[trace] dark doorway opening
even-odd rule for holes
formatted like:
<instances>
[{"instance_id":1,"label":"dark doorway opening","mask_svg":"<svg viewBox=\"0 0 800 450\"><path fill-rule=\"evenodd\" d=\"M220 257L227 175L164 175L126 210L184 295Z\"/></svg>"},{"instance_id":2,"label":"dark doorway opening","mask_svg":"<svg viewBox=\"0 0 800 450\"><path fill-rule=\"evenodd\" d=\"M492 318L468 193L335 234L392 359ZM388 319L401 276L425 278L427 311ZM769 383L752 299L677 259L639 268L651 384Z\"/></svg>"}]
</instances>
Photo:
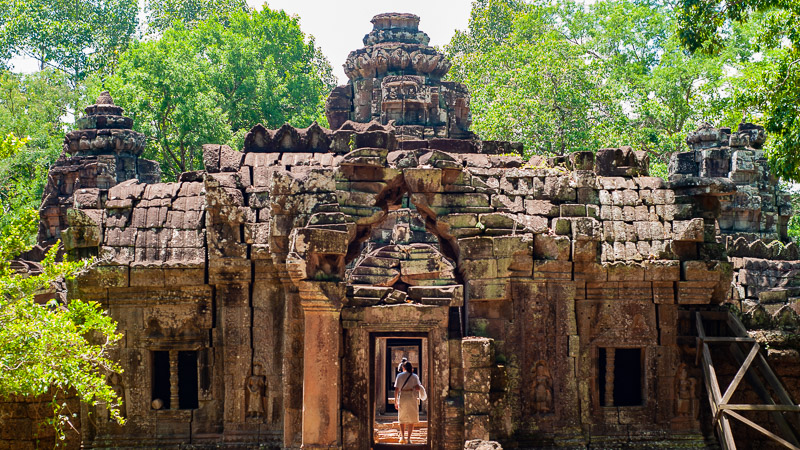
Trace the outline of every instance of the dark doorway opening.
<instances>
[{"instance_id":1,"label":"dark doorway opening","mask_svg":"<svg viewBox=\"0 0 800 450\"><path fill-rule=\"evenodd\" d=\"M615 366L614 401L616 406L638 406L642 405L642 349L636 348L629 348L625 349L617 349L615 353Z\"/></svg>"},{"instance_id":2,"label":"dark doorway opening","mask_svg":"<svg viewBox=\"0 0 800 450\"><path fill-rule=\"evenodd\" d=\"M599 348L598 355L598 366L599 398L601 406L639 406L643 405L642 360L642 348ZM611 390L613 403L608 401L607 393Z\"/></svg>"},{"instance_id":3,"label":"dark doorway opening","mask_svg":"<svg viewBox=\"0 0 800 450\"><path fill-rule=\"evenodd\" d=\"M194 409L198 408L198 382L197 355L197 351L178 351L178 374L179 396L179 409Z\"/></svg>"},{"instance_id":4,"label":"dark doorway opening","mask_svg":"<svg viewBox=\"0 0 800 450\"><path fill-rule=\"evenodd\" d=\"M152 378L151 382L152 390L151 400L154 401L160 398L161 402L161 408L156 409L170 409L170 364L168 351L152 351Z\"/></svg>"}]
</instances>

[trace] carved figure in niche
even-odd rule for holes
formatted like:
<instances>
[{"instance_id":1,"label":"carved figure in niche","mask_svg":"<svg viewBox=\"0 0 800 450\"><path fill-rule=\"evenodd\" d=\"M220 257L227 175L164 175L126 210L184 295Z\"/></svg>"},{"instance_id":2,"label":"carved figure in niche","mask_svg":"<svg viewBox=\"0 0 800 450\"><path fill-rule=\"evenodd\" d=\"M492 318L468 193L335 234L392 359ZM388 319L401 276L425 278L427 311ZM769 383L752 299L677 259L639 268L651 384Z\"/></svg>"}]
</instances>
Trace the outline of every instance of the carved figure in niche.
<instances>
[{"instance_id":1,"label":"carved figure in niche","mask_svg":"<svg viewBox=\"0 0 800 450\"><path fill-rule=\"evenodd\" d=\"M681 364L678 369L676 376L676 414L679 418L688 419L696 419L698 415L698 404L696 392L697 388L697 379L689 375L686 364Z\"/></svg>"},{"instance_id":2,"label":"carved figure in niche","mask_svg":"<svg viewBox=\"0 0 800 450\"><path fill-rule=\"evenodd\" d=\"M248 377L246 384L246 417L261 418L266 416L266 383L265 378L261 373L261 365L255 364L253 367L253 371L252 375Z\"/></svg>"},{"instance_id":3,"label":"carved figure in niche","mask_svg":"<svg viewBox=\"0 0 800 450\"><path fill-rule=\"evenodd\" d=\"M552 411L552 378L546 362L544 360L540 360L535 365L534 369L535 373L533 393L533 399L534 411L537 413L547 413Z\"/></svg>"},{"instance_id":4,"label":"carved figure in niche","mask_svg":"<svg viewBox=\"0 0 800 450\"><path fill-rule=\"evenodd\" d=\"M119 406L120 415L124 418L126 417L126 401L120 375L116 373L113 373L107 377L107 381L113 391L119 398L121 403ZM110 412L111 409L107 403L103 401L98 401L95 411L98 419L98 423L109 422L115 422L115 421Z\"/></svg>"},{"instance_id":5,"label":"carved figure in niche","mask_svg":"<svg viewBox=\"0 0 800 450\"><path fill-rule=\"evenodd\" d=\"M389 56L386 51L382 49L378 49L378 50L374 52L372 56L374 60L374 65L378 74L386 73L388 69L389 60Z\"/></svg>"},{"instance_id":6,"label":"carved figure in niche","mask_svg":"<svg viewBox=\"0 0 800 450\"><path fill-rule=\"evenodd\" d=\"M394 66L397 69L402 70L406 68L410 63L410 58L407 52L401 48L398 48L391 54L390 59L390 64Z\"/></svg>"},{"instance_id":7,"label":"carved figure in niche","mask_svg":"<svg viewBox=\"0 0 800 450\"><path fill-rule=\"evenodd\" d=\"M412 236L411 234L410 225L406 223L399 223L393 226L391 244L410 244Z\"/></svg>"},{"instance_id":8,"label":"carved figure in niche","mask_svg":"<svg viewBox=\"0 0 800 450\"><path fill-rule=\"evenodd\" d=\"M646 337L650 335L650 330L643 315L641 314L635 314L633 318L633 322L632 333L634 337Z\"/></svg>"},{"instance_id":9,"label":"carved figure in niche","mask_svg":"<svg viewBox=\"0 0 800 450\"><path fill-rule=\"evenodd\" d=\"M127 417L126 410L127 401L126 401L124 388L120 374L116 373L112 373L109 378L109 383L111 388L118 397L121 403L119 407L119 410L121 417L126 418ZM112 421L114 419L109 417L109 421Z\"/></svg>"}]
</instances>

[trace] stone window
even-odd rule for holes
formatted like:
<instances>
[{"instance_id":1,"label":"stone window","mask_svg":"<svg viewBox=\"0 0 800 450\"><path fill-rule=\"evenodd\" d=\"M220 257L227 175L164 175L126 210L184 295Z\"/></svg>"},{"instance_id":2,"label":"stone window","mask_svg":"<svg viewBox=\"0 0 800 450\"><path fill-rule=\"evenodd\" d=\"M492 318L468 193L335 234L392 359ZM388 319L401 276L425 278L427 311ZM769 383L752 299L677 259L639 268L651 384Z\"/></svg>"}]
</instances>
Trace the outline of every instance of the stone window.
<instances>
[{"instance_id":1,"label":"stone window","mask_svg":"<svg viewBox=\"0 0 800 450\"><path fill-rule=\"evenodd\" d=\"M198 407L198 356L197 351L171 351L152 351L152 400L151 407L158 410L163 409L194 409Z\"/></svg>"},{"instance_id":2,"label":"stone window","mask_svg":"<svg viewBox=\"0 0 800 450\"><path fill-rule=\"evenodd\" d=\"M152 354L152 407L155 409L170 409L170 360L168 351L154 351Z\"/></svg>"},{"instance_id":3,"label":"stone window","mask_svg":"<svg viewBox=\"0 0 800 450\"><path fill-rule=\"evenodd\" d=\"M641 406L643 402L643 376L642 359L643 348L599 348L598 357L598 369L599 395L600 405L605 407L618 406Z\"/></svg>"},{"instance_id":4,"label":"stone window","mask_svg":"<svg viewBox=\"0 0 800 450\"><path fill-rule=\"evenodd\" d=\"M178 354L178 374L179 396L179 409L194 409L198 407L198 375L197 362L198 360L196 351L180 351Z\"/></svg>"}]
</instances>

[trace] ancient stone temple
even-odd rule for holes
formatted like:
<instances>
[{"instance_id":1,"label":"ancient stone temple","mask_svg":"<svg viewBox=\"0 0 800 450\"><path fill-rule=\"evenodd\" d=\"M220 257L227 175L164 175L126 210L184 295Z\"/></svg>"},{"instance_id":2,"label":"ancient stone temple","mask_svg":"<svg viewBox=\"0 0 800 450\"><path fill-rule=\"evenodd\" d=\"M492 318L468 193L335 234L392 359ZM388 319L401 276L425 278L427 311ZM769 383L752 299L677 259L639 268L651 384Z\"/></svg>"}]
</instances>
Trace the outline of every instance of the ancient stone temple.
<instances>
[{"instance_id":1,"label":"ancient stone temple","mask_svg":"<svg viewBox=\"0 0 800 450\"><path fill-rule=\"evenodd\" d=\"M340 449L401 448L460 449L491 440L507 448L680 448L747 442L768 448L769 437L733 421L745 414L742 405L769 404L750 419L797 445L792 414L800 387L797 331L798 248L785 240L789 201L764 163L763 129L743 123L737 131L705 127L689 136L690 151L673 155L669 180L648 176L648 156L626 147L576 153L531 164L516 155L518 144L478 140L469 130L469 98L463 86L441 80L450 64L430 46L412 14L380 14L373 19L374 29L346 62L349 84L335 88L327 102L330 128L253 127L240 150L212 144L203 147L205 170L182 174L177 182L158 183L154 163L139 158L144 141L105 93L88 111L80 130L68 134L64 155L52 170L42 209L42 242L60 236L67 253L99 256L100 264L68 286L68 297L102 302L125 335L114 353L125 371L108 379L124 400L125 427L109 421L103 407L82 407L79 422L83 447L195 447ZM410 446L397 444L393 381L401 357L411 361L428 394ZM22 425L3 432L9 449L29 445L37 438ZM5 402L0 417L26 424L21 403Z\"/></svg>"}]
</instances>

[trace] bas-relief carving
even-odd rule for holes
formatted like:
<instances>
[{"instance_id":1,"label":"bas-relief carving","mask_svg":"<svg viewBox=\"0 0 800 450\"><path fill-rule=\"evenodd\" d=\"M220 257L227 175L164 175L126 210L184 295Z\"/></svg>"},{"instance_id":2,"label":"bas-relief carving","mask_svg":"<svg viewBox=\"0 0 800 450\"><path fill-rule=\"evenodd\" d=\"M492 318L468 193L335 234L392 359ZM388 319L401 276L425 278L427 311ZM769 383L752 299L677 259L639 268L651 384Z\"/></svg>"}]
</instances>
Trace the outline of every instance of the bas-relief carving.
<instances>
[{"instance_id":1,"label":"bas-relief carving","mask_svg":"<svg viewBox=\"0 0 800 450\"><path fill-rule=\"evenodd\" d=\"M676 400L675 411L677 418L683 419L696 420L699 412L698 404L697 379L689 375L688 366L684 363L679 366L675 379L675 396Z\"/></svg>"},{"instance_id":2,"label":"bas-relief carving","mask_svg":"<svg viewBox=\"0 0 800 450\"><path fill-rule=\"evenodd\" d=\"M553 384L551 374L546 362L540 359L534 366L533 403L534 412L541 414L553 412Z\"/></svg>"},{"instance_id":3,"label":"bas-relief carving","mask_svg":"<svg viewBox=\"0 0 800 450\"><path fill-rule=\"evenodd\" d=\"M655 305L651 302L641 302L617 300L608 300L606 301L578 301L576 308L578 322L579 334L596 345L609 346L616 346L620 341L624 341L627 345L657 345L657 334L650 330L656 330L655 319Z\"/></svg>"},{"instance_id":4,"label":"bas-relief carving","mask_svg":"<svg viewBox=\"0 0 800 450\"><path fill-rule=\"evenodd\" d=\"M605 294L605 292L613 292L615 288L594 287L590 297L587 293L589 288L584 289L586 297L594 300L578 300L575 304L575 312L578 314L578 331L576 337L570 330L568 337L560 324L553 326L556 323L556 310L560 318L562 310L549 300L543 292L541 298L536 297L538 288L530 286L524 291L526 295L513 295L514 302L508 302L508 289L497 288L494 282L504 276L499 275L500 267L494 267L510 255L497 253L506 250L496 246L486 252L469 254L473 269L464 271L457 253L451 260L441 255L441 247L427 253L426 256L409 258L408 251L403 257L388 253L399 253L407 247L422 227L400 224L386 231L392 235L387 239L393 246L383 248L387 253L379 254L381 249L363 253L373 260L357 264L350 276L351 285L360 284L352 282L361 278L360 292L381 296L358 297L361 317L355 311L344 311L342 317L349 317L341 322L354 330L358 321L383 331L408 326L412 322L416 326L447 327L448 319L443 305L449 304L455 309L455 300L464 301L462 286L457 284L456 274L470 275L472 285L466 295L483 294L488 299L502 298L499 302L483 302L491 304L479 311L479 300L470 304L477 313L469 317L470 321L491 320L494 345L508 353L503 355L515 362L507 364L505 370L511 374L508 386L492 392L493 395L507 388L507 393L513 389L525 389L523 401L529 413L536 418L532 421L552 422L555 430L567 426L551 413L555 411L554 395L559 395L559 416L567 417L570 414L568 385L575 380L568 377L578 377L577 382L589 392L588 381L579 378L584 375L590 379L593 368L578 367L584 360L592 360L586 364L594 364L591 355L598 347L608 347L607 355L613 355L613 347L620 344L645 348L642 353L646 359L644 377L650 377L653 371L652 368L659 371L657 380L647 378L645 386L658 386L660 411L671 415L677 426L674 429L688 429L688 419L696 419L699 407L698 396L701 395L697 377L692 377L688 365L679 366L674 378L671 377L675 364L664 370L657 358L661 349L652 350L651 346L658 346L659 331L674 334L674 329L670 330L670 321L663 318L666 316L659 305L659 322L657 328L655 309L651 295L642 295ZM337 123L342 125L348 119L365 122L380 117L382 112L398 113L401 119L407 120L405 130L390 131L391 127L370 129L369 132L396 133L392 138L409 137L412 131L429 141L435 127L435 137L472 137L469 133L469 94L463 86L437 78L445 73L449 63L432 49L419 47L428 44L413 41L416 39L414 32L379 30L379 33L375 33L369 45L386 44L385 38L408 39L391 45L376 45L353 53L347 62L347 73L352 83L347 86L339 86L338 94L332 94L329 103L332 105L330 111L336 113ZM455 214L461 215L457 219L471 218L481 224L481 230L477 229L474 222L471 225L456 226L457 220L450 224L452 229L464 233L461 237L480 235L483 243L490 241L497 243L495 238L508 232L499 217L492 218L490 211L500 212L500 208L494 205L496 199L494 191L497 191L498 197L506 196L498 193L504 190L510 195L541 197L536 193L536 183L540 192L547 183L560 180L561 176L548 172L546 174L538 175L523 171L514 175L530 179L526 188L520 187L523 183L515 183L511 194L511 189L499 187L513 179L510 168L517 168L516 162L506 157L492 156L488 162L486 155L479 155L477 150L463 160L452 158L447 161L428 159L437 163L447 162L450 173L470 174L470 171L484 170L485 177L475 178L471 182L466 178L451 186L452 190L430 189L431 203L434 199L439 203L437 214L453 219ZM187 182L204 185L198 181L200 176L206 182L203 189L203 206L208 221L204 225L209 232L206 240L198 247L206 251L210 249L215 257L228 256L232 258L251 259L251 256L256 254L256 247L248 247L242 244L242 224L255 225L256 210L253 204L245 206L236 203L234 198L228 198L226 192L237 192L250 202L257 198L252 194L264 194L271 181L267 182L263 164L242 164L242 161L227 166L238 170L241 166L240 178L235 182L236 188L223 183L229 174L215 175L216 172L208 168L214 166L207 164L207 174L188 174ZM179 342L182 346L188 342L209 346L209 335L216 336L216 333L208 333L209 329L216 326L211 323L216 303L209 300L206 303L192 300L192 307L179 306L165 300L163 288L150 289L149 292L158 293L158 302L144 303L144 301L156 300L155 294L141 294L141 298L128 301L145 311L134 332L129 327L125 344L137 349L139 357L145 359L150 350L176 350ZM250 427L243 427L245 433L252 433L252 443L264 436L260 434L261 424L269 420L276 430L285 425L287 435L298 432L298 412L303 404L297 401L301 396L296 394L302 384L283 379L279 367L265 363L270 369L268 378L259 364L236 366L236 400L229 415L238 421L249 423ZM231 150L233 157L264 157L263 161L271 161L281 153L308 151L323 158L308 163L317 166L313 170L328 175L338 164L319 161L333 160L333 149L336 147L338 152L352 150L353 140L347 145L334 146L336 131L322 130L318 126L305 132L305 139L302 131L290 127L270 131L256 126L245 141L245 151L243 155ZM309 252L303 259L309 266L306 275L310 279L327 280L342 278L345 272L343 253ZM386 170L386 173L416 166L422 160L422 152L408 151L406 162L413 159L413 163L403 166L395 163L392 167L376 167L375 164L351 165L352 172L369 177L370 191L384 190L386 179L376 180ZM591 184L575 188L571 184L575 179L563 185L567 193L560 199L546 199L551 205L564 207L584 206L587 209L591 206L570 204L583 203L580 189L596 196L602 178L608 176L598 171L592 173ZM262 219L262 214L270 221L270 251L279 253L285 250L286 244L282 239L287 235L283 228L293 228L274 220L279 216L271 213L268 205L259 205L258 218ZM614 187L622 192L637 191L644 194L647 190L670 191L662 182L645 189L641 183L654 183L653 179L623 177L613 183L627 183L628 187ZM297 335L302 336L303 331L295 329L296 325L290 315L297 314L288 309L285 312L289 324L285 327L286 335L276 330L276 341L292 336L286 351L297 353L297 343L302 344L302 338L295 339ZM134 397L131 405L146 406L152 397L146 392L144 394L141 391L147 388L139 385L135 378L128 379L127 398ZM229 408L218 403L221 400L212 396L213 391L202 386L218 386L223 380L214 380L214 383L200 383L201 409L210 404L210 408ZM488 433L489 427L497 427L482 410L467 420L475 419L472 427ZM220 371L214 371L214 349L207 350L207 362L198 362L201 368L208 368L207 379L220 376ZM64 174L63 182L59 182L60 192L71 193L77 186L73 186L77 174ZM419 303L424 306L405 307L410 311L408 317L399 317L388 308L407 303ZM294 175L304 169L305 163L280 162L281 170ZM452 149L453 152L471 153L465 142L441 142L437 144ZM198 423L206 420L206 425L211 430L217 425L215 413L204 416L206 411L194 416ZM636 424L628 424L643 431L658 431L642 414ZM111 166L100 168L99 186L113 182L108 179L113 173ZM126 389L121 379L109 379L109 383L117 394L125 397ZM567 276L557 280L578 280L579 269L576 263L573 274L569 268L558 274ZM147 364L127 365L128 373L148 373ZM135 429L146 421L136 417L136 409L128 408L131 415L130 422L135 426L128 429ZM752 172L752 164L748 161L736 162L742 175ZM607 377L607 386L613 386L614 358L608 360L607 371L611 375ZM364 147L378 147L387 154L397 150L395 145L383 144L366 145ZM522 263L525 274L515 273L521 280L530 276L532 260ZM174 210L178 197L173 193L161 200ZM453 370L457 372L460 368L448 365L448 360L444 358L436 363L445 371ZM259 177L263 183L252 193L244 186ZM357 345L345 345L344 352L357 352L365 348L362 342ZM487 226L497 234L484 233L484 217L498 222ZM302 187L293 187L291 195L301 196L310 194ZM628 281L635 281L636 285L642 285L641 275L639 280L634 279L607 284L623 286ZM285 356L277 350L274 359L292 360L295 355ZM247 328L258 322L245 321L239 328L247 335ZM366 375L352 374L355 382L351 386L366 380ZM491 179L494 182L491 197L483 192ZM161 409L164 402L156 398L151 405L153 409ZM523 303L512 313L502 305ZM220 341L223 346L231 345L231 338L223 334ZM352 211L365 206L356 200L349 206ZM605 220L588 217L590 214L582 211L581 220ZM87 138L83 138L75 144L87 149ZM569 348L569 360L561 358L562 353L557 353ZM574 224L580 223L572 215L563 216ZM173 380L177 380L175 364L170 367ZM478 143L482 150L492 148L487 142ZM670 200L658 204L666 209L666 206L675 206ZM324 205L333 211L346 205ZM347 413L342 411L343 424L349 423ZM343 425L341 432L344 435L353 430ZM136 202L144 202L140 192L132 197L136 197ZM134 203L133 210L142 211L143 205ZM438 306L436 315L431 315L429 307ZM355 192L364 187L365 182L361 181L362 186L357 188L353 182L352 189ZM619 258L632 263L633 257L625 256ZM155 260L150 262L156 269L162 268ZM486 276L475 277L477 270L486 273ZM110 288L105 291L108 299L113 298ZM218 168L225 165L217 161L217 172L226 172ZM352 426L369 427L364 421ZM615 163L627 167L630 163L625 161ZM282 368L298 366L293 361ZM461 202L469 194L473 200ZM506 332L509 335L505 341L500 336ZM613 394L613 389L606 389L607 396ZM591 166L580 170L591 173ZM232 427L223 431L240 432ZM143 225L137 228L144 230L152 227ZM443 286L432 287L441 281L445 283ZM736 160L747 155L738 153ZM450 363L459 364L457 359L451 359ZM519 282L512 285L519 291ZM254 254L236 249L252 250ZM223 153L220 149L217 153L219 159ZM265 241L259 250L263 254ZM502 420L512 420L510 414ZM158 417L170 416L171 414L159 414ZM451 163L458 162L456 170ZM227 370L228 367L225 361L221 362ZM704 245L700 241L692 246ZM519 298L527 299L523 302L517 302ZM343 440L347 449L347 436ZM176 408L176 403L171 402L171 407ZM348 130L341 130L343 137ZM245 346L248 353L252 346ZM287 438L287 442L293 443L292 438ZM478 160L482 166L472 163ZM136 246L128 248L132 253ZM573 258L577 255L573 246ZM356 138L365 136L356 133ZM241 388L244 387L244 395L241 395ZM251 174L252 180L244 174ZM281 261L279 254L275 261ZM252 213L252 221L247 214ZM664 219L665 224L672 219ZM547 222L542 227L547 230ZM178 288L180 292L185 292L183 288ZM458 375L449 380L457 380ZM337 226L344 226L343 223L337 223ZM119 244L106 244L113 247ZM445 350L448 344L441 345ZM525 375L520 379L519 372ZM373 159L372 155L364 160ZM277 191L271 190L270 196ZM291 180L301 182L299 178ZM545 272L536 272L548 276ZM352 131L361 134L363 131ZM545 201L538 198L534 201ZM279 217L288 218L285 214ZM513 224L516 233L516 222ZM635 292L646 292L640 289ZM446 375L441 379L448 380ZM495 380L492 379L492 390ZM693 158L689 162L696 163ZM474 202L482 202L480 206ZM42 221L49 216L44 215ZM672 286L663 290L671 290ZM557 261L566 264L567 261ZM673 347L669 349L679 351ZM533 285L533 282L524 282Z\"/></svg>"},{"instance_id":5,"label":"bas-relief carving","mask_svg":"<svg viewBox=\"0 0 800 450\"><path fill-rule=\"evenodd\" d=\"M266 392L267 392L266 377L261 374L261 366L257 364L252 367L252 373L247 379L245 386L246 397L245 406L245 417L262 419L268 416L268 412Z\"/></svg>"}]
</instances>

